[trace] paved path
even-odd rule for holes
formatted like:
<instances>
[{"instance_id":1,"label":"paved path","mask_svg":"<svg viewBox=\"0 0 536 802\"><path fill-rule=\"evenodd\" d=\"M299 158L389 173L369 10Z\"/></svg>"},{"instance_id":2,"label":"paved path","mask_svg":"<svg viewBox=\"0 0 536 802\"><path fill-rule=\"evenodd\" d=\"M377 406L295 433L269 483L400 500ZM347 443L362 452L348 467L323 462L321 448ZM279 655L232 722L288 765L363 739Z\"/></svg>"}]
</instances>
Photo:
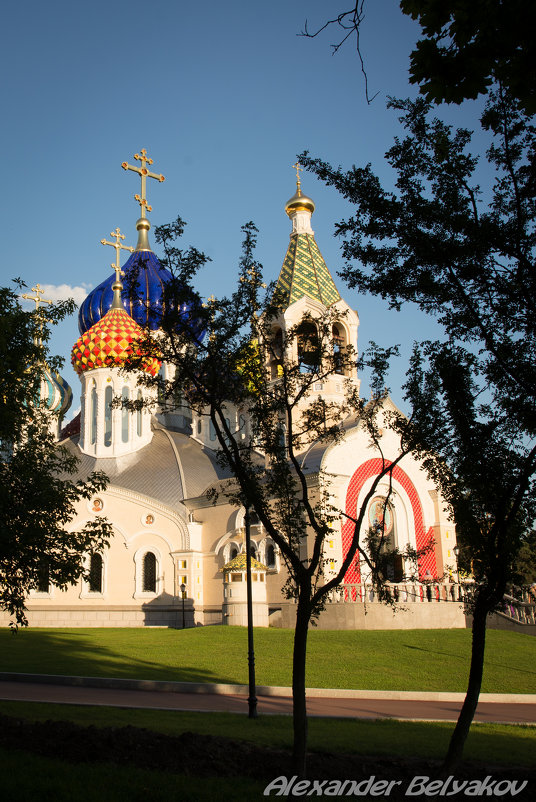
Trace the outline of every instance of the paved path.
<instances>
[{"instance_id":1,"label":"paved path","mask_svg":"<svg viewBox=\"0 0 536 802\"><path fill-rule=\"evenodd\" d=\"M247 697L242 694L181 693L161 691L133 690L110 688L80 687L28 682L0 681L0 699L9 700L50 702L54 703L197 711L235 712L247 714L248 709ZM308 701L308 713L312 716L371 718L393 718L411 720L456 721L462 702L437 699L405 699L330 697L309 696ZM474 721L536 724L536 698L530 702L498 702L480 701ZM291 714L292 702L290 696L266 696L258 695L258 713L271 714Z\"/></svg>"}]
</instances>

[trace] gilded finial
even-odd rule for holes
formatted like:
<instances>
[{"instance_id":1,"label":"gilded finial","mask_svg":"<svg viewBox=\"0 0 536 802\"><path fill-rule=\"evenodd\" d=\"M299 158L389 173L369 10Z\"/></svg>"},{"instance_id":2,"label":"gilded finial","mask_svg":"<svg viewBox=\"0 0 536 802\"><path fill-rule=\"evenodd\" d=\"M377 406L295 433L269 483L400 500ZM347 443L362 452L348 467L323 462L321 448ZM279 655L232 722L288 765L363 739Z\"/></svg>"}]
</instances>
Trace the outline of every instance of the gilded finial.
<instances>
[{"instance_id":1,"label":"gilded finial","mask_svg":"<svg viewBox=\"0 0 536 802\"><path fill-rule=\"evenodd\" d=\"M292 166L296 171L296 192L292 198L291 197L285 206L285 210L289 217L298 211L307 211L312 214L315 209L315 205L312 199L302 194L301 187L300 171L304 169L297 160ZM292 235L296 233L293 227ZM312 234L312 231L307 232Z\"/></svg>"},{"instance_id":2,"label":"gilded finial","mask_svg":"<svg viewBox=\"0 0 536 802\"><path fill-rule=\"evenodd\" d=\"M133 252L134 248L127 246L121 244L120 240L124 240L125 235L121 234L118 226L113 233L112 231L110 236L115 238L115 242L110 242L104 239L101 240L101 244L110 246L115 248L116 252L116 262L110 265L114 270L116 275L114 284L112 286L113 294L112 309L123 309L121 297L121 292L123 288L121 278L124 274L120 265L120 253L121 249Z\"/></svg>"},{"instance_id":3,"label":"gilded finial","mask_svg":"<svg viewBox=\"0 0 536 802\"><path fill-rule=\"evenodd\" d=\"M148 170L146 165L153 165L153 159L149 158L144 147L139 153L134 154L134 159L141 162L141 168L124 162L122 164L123 169L130 170L139 174L141 178L141 193L134 196L136 201L140 204L141 212L141 218L146 218L146 209L149 213L153 208L148 204L146 196L146 181L147 177L163 182L165 179L164 175L153 173Z\"/></svg>"},{"instance_id":4,"label":"gilded finial","mask_svg":"<svg viewBox=\"0 0 536 802\"><path fill-rule=\"evenodd\" d=\"M36 295L22 294L22 298L26 300L32 300L35 304L35 310L39 319L38 327L39 331L39 336L34 336L34 342L37 346L42 344L42 326L44 319L39 310L40 304L45 304L49 305L54 303L49 299L45 299L40 297L45 291L41 288L40 284L36 284L36 286L32 288L32 292Z\"/></svg>"},{"instance_id":5,"label":"gilded finial","mask_svg":"<svg viewBox=\"0 0 536 802\"><path fill-rule=\"evenodd\" d=\"M39 297L45 292L38 283L31 291L35 293L34 297L28 294L23 294L21 297L25 299L34 301L36 309L38 313L40 304L52 304L54 301L46 299Z\"/></svg>"},{"instance_id":6,"label":"gilded finial","mask_svg":"<svg viewBox=\"0 0 536 802\"><path fill-rule=\"evenodd\" d=\"M134 247L122 245L119 240L125 240L125 235L121 234L118 226L114 232L109 233L111 237L115 237L115 242L110 242L104 239L101 240L101 244L110 246L115 248L116 252L116 262L111 264L112 269L116 272L116 282L120 282L120 279L124 274L120 266L120 251L123 249L133 253Z\"/></svg>"},{"instance_id":7,"label":"gilded finial","mask_svg":"<svg viewBox=\"0 0 536 802\"><path fill-rule=\"evenodd\" d=\"M296 163L292 165L292 168L296 170L296 174L297 194L301 196L301 186L300 171L303 171L303 167L300 164L298 160Z\"/></svg>"}]
</instances>

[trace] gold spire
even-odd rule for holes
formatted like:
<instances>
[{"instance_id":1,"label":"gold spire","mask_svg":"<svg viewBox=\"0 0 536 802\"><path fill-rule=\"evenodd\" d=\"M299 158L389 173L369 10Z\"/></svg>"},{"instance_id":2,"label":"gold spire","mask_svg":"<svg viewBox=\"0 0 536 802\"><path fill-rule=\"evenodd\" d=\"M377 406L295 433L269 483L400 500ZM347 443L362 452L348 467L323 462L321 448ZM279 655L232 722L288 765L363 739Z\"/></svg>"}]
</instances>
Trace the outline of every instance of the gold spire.
<instances>
[{"instance_id":1,"label":"gold spire","mask_svg":"<svg viewBox=\"0 0 536 802\"><path fill-rule=\"evenodd\" d=\"M114 269L116 276L112 289L114 294L111 308L118 309L123 309L121 297L121 293L123 286L120 278L125 274L120 265L120 250L123 249L133 253L134 248L130 246L124 246L119 241L125 239L125 235L121 234L118 226L113 233L112 231L110 236L115 238L115 243L102 239L101 244L110 246L115 248L116 252L116 262L111 264L112 269Z\"/></svg>"},{"instance_id":2,"label":"gold spire","mask_svg":"<svg viewBox=\"0 0 536 802\"><path fill-rule=\"evenodd\" d=\"M36 284L36 286L32 288L32 292L36 295L22 294L23 299L34 301L35 305L35 309L38 319L38 325L40 336L34 336L34 345L42 345L42 325L45 319L39 312L39 308L41 304L45 304L49 305L53 304L53 301L49 299L45 299L40 297L45 291L41 288L40 284Z\"/></svg>"},{"instance_id":3,"label":"gold spire","mask_svg":"<svg viewBox=\"0 0 536 802\"><path fill-rule=\"evenodd\" d=\"M296 187L297 187L295 195L286 202L285 209L286 212L289 217L294 213L298 211L307 211L312 214L315 209L315 205L312 199L302 194L301 187L300 171L303 171L303 168L298 161L291 167L296 170Z\"/></svg>"},{"instance_id":4,"label":"gold spire","mask_svg":"<svg viewBox=\"0 0 536 802\"><path fill-rule=\"evenodd\" d=\"M165 179L163 175L150 172L145 165L153 165L153 159L149 158L144 147L141 151L141 157L139 153L134 154L134 159L141 162L141 167L133 166L124 161L122 164L123 169L133 171L139 174L141 178L141 193L134 196L140 205L141 211L141 218L146 218L145 210L152 211L152 207L147 203L146 192L146 181L147 177L155 179L162 183Z\"/></svg>"},{"instance_id":5,"label":"gold spire","mask_svg":"<svg viewBox=\"0 0 536 802\"><path fill-rule=\"evenodd\" d=\"M296 173L297 195L301 197L301 188L300 171L303 171L303 167L300 164L298 160L291 168L296 169Z\"/></svg>"}]
</instances>

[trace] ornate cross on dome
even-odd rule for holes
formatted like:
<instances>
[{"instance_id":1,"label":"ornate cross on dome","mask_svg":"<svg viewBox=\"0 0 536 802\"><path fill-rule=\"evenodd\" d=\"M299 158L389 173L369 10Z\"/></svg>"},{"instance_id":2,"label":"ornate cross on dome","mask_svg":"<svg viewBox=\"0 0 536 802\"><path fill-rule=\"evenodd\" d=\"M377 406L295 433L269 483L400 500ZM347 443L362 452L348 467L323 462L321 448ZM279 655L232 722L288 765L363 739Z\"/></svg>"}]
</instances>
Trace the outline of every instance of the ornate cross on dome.
<instances>
[{"instance_id":1,"label":"ornate cross on dome","mask_svg":"<svg viewBox=\"0 0 536 802\"><path fill-rule=\"evenodd\" d=\"M119 282L121 277L124 273L120 266L120 250L123 249L133 253L134 247L122 245L119 240L125 240L125 235L121 234L118 226L113 233L111 232L110 236L115 238L115 242L110 242L104 239L101 240L101 244L110 246L115 248L116 252L116 263L112 263L111 266L116 272L116 282Z\"/></svg>"},{"instance_id":2,"label":"ornate cross on dome","mask_svg":"<svg viewBox=\"0 0 536 802\"><path fill-rule=\"evenodd\" d=\"M123 169L133 171L139 174L141 178L141 193L134 196L140 205L141 211L141 218L146 217L145 210L152 211L152 207L147 203L146 194L146 177L155 179L162 183L165 179L163 175L150 172L145 165L153 165L153 159L148 157L144 147L139 153L134 154L134 159L141 162L141 167L133 166L124 161L122 164Z\"/></svg>"},{"instance_id":3,"label":"ornate cross on dome","mask_svg":"<svg viewBox=\"0 0 536 802\"><path fill-rule=\"evenodd\" d=\"M46 299L40 297L45 291L41 287L39 283L31 289L35 294L34 296L27 294L23 294L21 297L25 299L34 301L36 309L38 313L40 304L52 304L54 301Z\"/></svg>"},{"instance_id":4,"label":"ornate cross on dome","mask_svg":"<svg viewBox=\"0 0 536 802\"><path fill-rule=\"evenodd\" d=\"M36 286L32 288L32 292L36 295L24 294L20 297L25 298L23 299L34 301L35 305L35 309L38 318L37 329L37 333L34 334L34 344L38 345L42 345L42 330L45 319L39 311L40 304L46 304L48 305L53 304L53 300L45 299L40 297L44 292L39 283Z\"/></svg>"},{"instance_id":5,"label":"ornate cross on dome","mask_svg":"<svg viewBox=\"0 0 536 802\"><path fill-rule=\"evenodd\" d=\"M296 170L297 190L300 191L301 187L300 171L304 171L302 170L304 169L300 164L298 160L296 163L291 166Z\"/></svg>"}]
</instances>

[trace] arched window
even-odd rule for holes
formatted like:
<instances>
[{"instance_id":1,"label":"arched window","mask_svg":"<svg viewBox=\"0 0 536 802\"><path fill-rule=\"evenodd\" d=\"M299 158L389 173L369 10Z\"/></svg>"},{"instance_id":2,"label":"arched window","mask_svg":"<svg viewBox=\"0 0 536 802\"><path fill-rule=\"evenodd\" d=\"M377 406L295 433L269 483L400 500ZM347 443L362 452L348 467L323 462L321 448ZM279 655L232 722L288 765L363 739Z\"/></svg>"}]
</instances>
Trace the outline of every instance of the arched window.
<instances>
[{"instance_id":1,"label":"arched window","mask_svg":"<svg viewBox=\"0 0 536 802\"><path fill-rule=\"evenodd\" d=\"M105 391L105 399L104 422L104 443L105 447L110 447L112 443L112 409L113 389L111 384L107 384Z\"/></svg>"},{"instance_id":2,"label":"arched window","mask_svg":"<svg viewBox=\"0 0 536 802\"><path fill-rule=\"evenodd\" d=\"M283 334L281 328L276 328L272 333L272 340L270 346L270 371L272 379L278 378L282 373L281 363L283 355Z\"/></svg>"},{"instance_id":3,"label":"arched window","mask_svg":"<svg viewBox=\"0 0 536 802\"><path fill-rule=\"evenodd\" d=\"M298 328L297 333L298 356L299 366L301 371L307 373L312 373L318 370L320 366L321 356L321 352L317 329L313 322L305 320Z\"/></svg>"},{"instance_id":4,"label":"arched window","mask_svg":"<svg viewBox=\"0 0 536 802\"><path fill-rule=\"evenodd\" d=\"M95 445L97 436L97 407L98 403L97 396L96 383L93 379L91 389L90 419L90 443Z\"/></svg>"},{"instance_id":5,"label":"arched window","mask_svg":"<svg viewBox=\"0 0 536 802\"><path fill-rule=\"evenodd\" d=\"M144 556L142 570L142 591L145 592L155 593L157 584L157 562L155 554L152 552L147 552Z\"/></svg>"},{"instance_id":6,"label":"arched window","mask_svg":"<svg viewBox=\"0 0 536 802\"><path fill-rule=\"evenodd\" d=\"M234 559L238 554L238 550L236 546L234 545L232 546L231 546L229 554L229 561Z\"/></svg>"},{"instance_id":7,"label":"arched window","mask_svg":"<svg viewBox=\"0 0 536 802\"><path fill-rule=\"evenodd\" d=\"M126 403L129 399L129 389L125 386L122 390L122 400L123 404L122 409L121 435L123 443L127 443L129 439L129 431L130 413Z\"/></svg>"},{"instance_id":8,"label":"arched window","mask_svg":"<svg viewBox=\"0 0 536 802\"><path fill-rule=\"evenodd\" d=\"M50 588L49 575L49 566L47 562L42 562L39 568L36 588L37 592L42 593L48 593Z\"/></svg>"},{"instance_id":9,"label":"arched window","mask_svg":"<svg viewBox=\"0 0 536 802\"><path fill-rule=\"evenodd\" d=\"M91 593L102 593L103 589L103 557L99 554L92 554L90 560L89 573L88 588Z\"/></svg>"},{"instance_id":10,"label":"arched window","mask_svg":"<svg viewBox=\"0 0 536 802\"><path fill-rule=\"evenodd\" d=\"M345 341L344 330L341 324L333 324L332 329L333 352L334 358L334 368L336 373L344 373L344 355Z\"/></svg>"},{"instance_id":11,"label":"arched window","mask_svg":"<svg viewBox=\"0 0 536 802\"><path fill-rule=\"evenodd\" d=\"M386 498L378 496L371 501L368 512L369 532L369 547L372 551L376 551L375 560L381 563L387 577L391 581L398 582L402 581L404 574L404 563L402 555L397 553L395 518L394 509Z\"/></svg>"},{"instance_id":12,"label":"arched window","mask_svg":"<svg viewBox=\"0 0 536 802\"><path fill-rule=\"evenodd\" d=\"M265 555L265 563L268 568L275 568L276 566L275 548L274 548L273 544L268 544L266 548Z\"/></svg>"},{"instance_id":13,"label":"arched window","mask_svg":"<svg viewBox=\"0 0 536 802\"><path fill-rule=\"evenodd\" d=\"M137 395L137 401L141 403L136 412L136 424L137 436L140 437L142 436L142 409L141 405L142 399L142 393L139 389Z\"/></svg>"},{"instance_id":14,"label":"arched window","mask_svg":"<svg viewBox=\"0 0 536 802\"><path fill-rule=\"evenodd\" d=\"M158 376L157 392L158 404L164 405L166 401L166 369L164 364L162 364Z\"/></svg>"}]
</instances>

